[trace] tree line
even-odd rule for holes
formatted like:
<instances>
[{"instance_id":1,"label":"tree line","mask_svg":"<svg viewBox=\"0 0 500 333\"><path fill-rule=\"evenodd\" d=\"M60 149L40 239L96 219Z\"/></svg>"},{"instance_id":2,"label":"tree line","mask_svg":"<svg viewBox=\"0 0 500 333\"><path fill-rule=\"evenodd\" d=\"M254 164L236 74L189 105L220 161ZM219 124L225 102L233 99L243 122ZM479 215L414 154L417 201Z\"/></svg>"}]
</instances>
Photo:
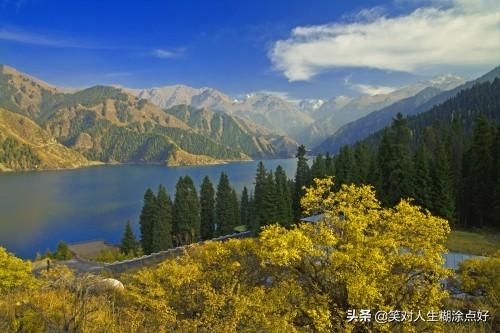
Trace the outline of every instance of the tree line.
<instances>
[{"instance_id":1,"label":"tree line","mask_svg":"<svg viewBox=\"0 0 500 333\"><path fill-rule=\"evenodd\" d=\"M313 178L321 178L334 175L337 188L342 184L372 184L384 205L389 206L396 204L403 198L413 198L417 204L446 219L456 226L469 228L474 227L491 227L498 226L500 214L500 127L495 120L480 116L475 120L471 134L465 133L463 123L456 120L449 122L437 122L420 130L409 129L408 122L400 113L393 121L392 125L383 131L379 143L372 147L366 140L353 145L343 146L337 155L319 155L314 158L310 171L306 168L301 178L307 179L310 183Z\"/></svg>"},{"instance_id":2,"label":"tree line","mask_svg":"<svg viewBox=\"0 0 500 333\"><path fill-rule=\"evenodd\" d=\"M176 185L174 198L172 199L163 185L159 185L156 193L149 187L144 194L143 205L139 219L140 229L140 241L136 241L129 223L127 224L121 247L123 253L137 252L139 245L144 253L148 254L191 243L233 233L237 231L251 230L258 231L261 227L270 223L277 223L286 227L293 223L292 193L293 182L288 179L283 167L279 166L274 170L267 170L262 162L258 163L254 189L249 191L245 186L239 195L231 184L227 174L222 171L216 188L208 176L204 177L200 186L199 195L193 179L187 175L180 177Z\"/></svg>"}]
</instances>

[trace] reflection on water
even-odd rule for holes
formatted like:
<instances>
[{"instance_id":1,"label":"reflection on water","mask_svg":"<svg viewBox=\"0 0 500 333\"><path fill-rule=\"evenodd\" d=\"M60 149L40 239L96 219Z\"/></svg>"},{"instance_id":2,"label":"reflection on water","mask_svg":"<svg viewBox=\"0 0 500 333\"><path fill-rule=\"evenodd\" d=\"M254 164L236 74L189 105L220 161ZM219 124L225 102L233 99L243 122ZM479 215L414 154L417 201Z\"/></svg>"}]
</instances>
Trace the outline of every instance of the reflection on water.
<instances>
[{"instance_id":1,"label":"reflection on water","mask_svg":"<svg viewBox=\"0 0 500 333\"><path fill-rule=\"evenodd\" d=\"M44 252L47 248L53 250L60 240L72 242L94 239L104 239L112 243L119 243L127 219L131 220L138 236L138 218L142 204L142 197L147 186L156 189L159 183L165 184L170 195L174 196L175 184L180 176L190 175L198 186L205 175L210 177L215 186L221 171L228 173L231 183L239 193L244 186L252 186L254 179L257 162L242 162L213 166L181 167L169 168L161 166L124 165L114 166L106 166L74 170L37 172L0 173L0 245L19 256L26 258L33 257L36 251ZM295 159L265 161L265 167L274 169L277 165L282 165L290 178L295 172Z\"/></svg>"}]
</instances>

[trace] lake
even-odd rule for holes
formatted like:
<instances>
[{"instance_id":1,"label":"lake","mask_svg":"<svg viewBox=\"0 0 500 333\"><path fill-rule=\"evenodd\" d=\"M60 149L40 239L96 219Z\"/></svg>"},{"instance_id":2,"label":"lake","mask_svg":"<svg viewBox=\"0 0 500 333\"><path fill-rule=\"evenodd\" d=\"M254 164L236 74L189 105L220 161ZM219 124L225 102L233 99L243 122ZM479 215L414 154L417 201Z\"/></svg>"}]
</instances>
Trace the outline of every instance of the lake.
<instances>
[{"instance_id":1,"label":"lake","mask_svg":"<svg viewBox=\"0 0 500 333\"><path fill-rule=\"evenodd\" d=\"M199 187L203 176L208 175L216 188L221 170L227 173L233 187L240 193L243 187L252 188L258 161L219 165L186 167L170 167L150 165L123 165L103 166L73 170L33 172L0 173L0 246L5 247L10 251L23 258L33 258L37 251L44 253L46 249L54 250L60 239L70 243L95 239L103 239L111 243L118 244L121 239L126 221L130 219L138 238L138 219L142 205L143 194L148 186L156 190L159 184L164 184L173 200L175 185L180 176L190 175ZM296 167L296 159L268 160L264 162L267 169L275 169L279 164L283 167L289 177L293 177Z\"/></svg>"}]
</instances>

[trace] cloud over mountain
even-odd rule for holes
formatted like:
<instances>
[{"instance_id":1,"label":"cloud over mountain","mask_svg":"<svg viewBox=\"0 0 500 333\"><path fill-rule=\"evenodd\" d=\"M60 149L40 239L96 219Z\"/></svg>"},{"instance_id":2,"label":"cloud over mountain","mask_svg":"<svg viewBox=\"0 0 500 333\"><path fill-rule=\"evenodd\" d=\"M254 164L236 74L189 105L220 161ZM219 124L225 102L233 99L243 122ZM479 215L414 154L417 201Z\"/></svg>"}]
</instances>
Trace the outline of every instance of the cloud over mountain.
<instances>
[{"instance_id":1,"label":"cloud over mountain","mask_svg":"<svg viewBox=\"0 0 500 333\"><path fill-rule=\"evenodd\" d=\"M407 14L391 17L383 15L383 11L372 11L370 15L356 15L352 21L313 26L300 26L293 29L289 38L275 42L269 53L274 68L282 72L291 81L308 80L316 75L334 68L347 67L359 67L412 72L444 65L458 66L493 65L497 63L500 52L500 7L495 0L445 0L426 2L428 6L419 8Z\"/></svg>"}]
</instances>

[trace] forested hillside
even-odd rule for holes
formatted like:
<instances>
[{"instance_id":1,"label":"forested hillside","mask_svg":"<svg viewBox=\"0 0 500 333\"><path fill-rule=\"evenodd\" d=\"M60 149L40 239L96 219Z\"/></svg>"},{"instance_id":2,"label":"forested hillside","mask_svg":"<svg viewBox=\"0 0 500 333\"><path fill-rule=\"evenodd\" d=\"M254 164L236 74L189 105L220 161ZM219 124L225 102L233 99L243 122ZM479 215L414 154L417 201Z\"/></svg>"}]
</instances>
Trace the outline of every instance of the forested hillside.
<instances>
[{"instance_id":1,"label":"forested hillside","mask_svg":"<svg viewBox=\"0 0 500 333\"><path fill-rule=\"evenodd\" d=\"M363 139L390 124L393 117L400 113L405 116L416 115L428 111L434 106L438 105L455 96L465 89L468 89L479 83L490 82L500 76L500 68L497 67L484 75L475 80L467 82L453 89L444 91L436 87L428 87L417 94L399 101L391 105L373 112L366 116L349 123L343 126L313 150L317 153L331 152L337 153L342 145L349 144L353 144Z\"/></svg>"},{"instance_id":2,"label":"forested hillside","mask_svg":"<svg viewBox=\"0 0 500 333\"><path fill-rule=\"evenodd\" d=\"M343 146L334 158L327 156L325 160L321 155L316 158L311 169L312 178L326 174L334 175L339 183L368 183L373 184L385 204L390 205L405 197L410 197L433 212L448 219L458 225L466 227L481 227L498 225L500 213L500 78L490 82L478 84L424 113L404 119L402 115L397 116L390 127L374 134L365 140L353 146Z\"/></svg>"},{"instance_id":3,"label":"forested hillside","mask_svg":"<svg viewBox=\"0 0 500 333\"><path fill-rule=\"evenodd\" d=\"M59 143L44 130L28 118L18 114L0 108L0 170L27 170L48 169L71 168L90 165L91 163L83 156Z\"/></svg>"},{"instance_id":4,"label":"forested hillside","mask_svg":"<svg viewBox=\"0 0 500 333\"><path fill-rule=\"evenodd\" d=\"M171 114L185 122L192 128L198 132L221 144L241 151L247 155L256 158L267 159L265 158L280 157L285 158L293 155L297 148L295 141L288 137L272 133L268 129L250 122L241 118L220 112L215 112L208 109L199 109L185 105L180 105L164 110L168 113Z\"/></svg>"}]
</instances>

